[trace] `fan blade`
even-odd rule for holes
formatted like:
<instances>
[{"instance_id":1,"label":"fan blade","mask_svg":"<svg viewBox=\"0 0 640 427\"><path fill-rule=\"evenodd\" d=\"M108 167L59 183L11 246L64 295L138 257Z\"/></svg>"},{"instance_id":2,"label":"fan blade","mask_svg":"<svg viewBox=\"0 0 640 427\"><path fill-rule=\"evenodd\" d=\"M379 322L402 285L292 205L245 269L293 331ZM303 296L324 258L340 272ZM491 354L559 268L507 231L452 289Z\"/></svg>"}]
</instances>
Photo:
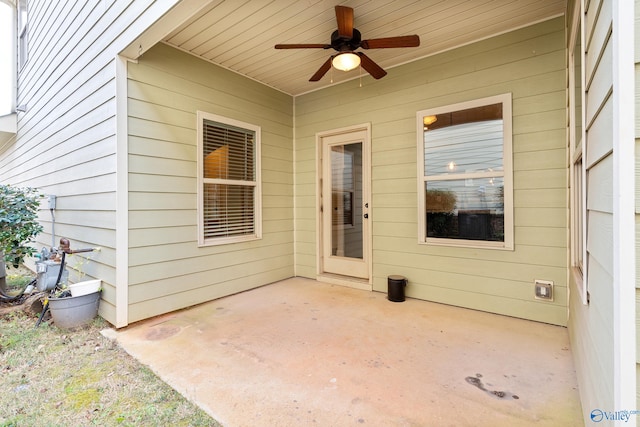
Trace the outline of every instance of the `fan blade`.
<instances>
[{"instance_id":1,"label":"fan blade","mask_svg":"<svg viewBox=\"0 0 640 427\"><path fill-rule=\"evenodd\" d=\"M349 39L353 38L354 16L353 9L349 7L341 6L335 6L335 10L337 22L339 36Z\"/></svg>"},{"instance_id":2,"label":"fan blade","mask_svg":"<svg viewBox=\"0 0 640 427\"><path fill-rule=\"evenodd\" d=\"M274 49L298 49L317 48L321 48L326 49L331 48L331 45L323 44L276 44Z\"/></svg>"},{"instance_id":3,"label":"fan blade","mask_svg":"<svg viewBox=\"0 0 640 427\"><path fill-rule=\"evenodd\" d=\"M383 38L363 40L361 41L360 45L363 49L386 48L416 47L420 45L420 39L418 35L411 35L407 36L403 36Z\"/></svg>"},{"instance_id":4,"label":"fan blade","mask_svg":"<svg viewBox=\"0 0 640 427\"><path fill-rule=\"evenodd\" d=\"M331 62L333 57L330 57L316 72L309 80L310 82L319 81L327 72L331 67Z\"/></svg>"},{"instance_id":5,"label":"fan blade","mask_svg":"<svg viewBox=\"0 0 640 427\"><path fill-rule=\"evenodd\" d=\"M362 52L355 52L360 56L361 60L361 66L371 75L376 79L379 79L385 76L388 73Z\"/></svg>"}]
</instances>

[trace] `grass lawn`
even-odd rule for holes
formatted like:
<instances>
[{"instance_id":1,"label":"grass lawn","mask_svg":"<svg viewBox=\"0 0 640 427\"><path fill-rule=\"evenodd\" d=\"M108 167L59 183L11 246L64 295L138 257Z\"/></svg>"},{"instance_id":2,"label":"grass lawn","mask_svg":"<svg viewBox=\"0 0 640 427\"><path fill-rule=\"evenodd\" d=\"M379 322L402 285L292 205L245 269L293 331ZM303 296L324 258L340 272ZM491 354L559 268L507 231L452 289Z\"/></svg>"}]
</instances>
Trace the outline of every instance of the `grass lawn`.
<instances>
[{"instance_id":1,"label":"grass lawn","mask_svg":"<svg viewBox=\"0 0 640 427\"><path fill-rule=\"evenodd\" d=\"M91 324L72 330L64 330L44 322L36 329L36 318L18 310L0 315L0 426L165 426L220 426L217 422L162 381L151 371L126 353L114 342L102 336L99 331L110 325L98 317ZM8 275L14 289L18 287L13 276Z\"/></svg>"}]
</instances>

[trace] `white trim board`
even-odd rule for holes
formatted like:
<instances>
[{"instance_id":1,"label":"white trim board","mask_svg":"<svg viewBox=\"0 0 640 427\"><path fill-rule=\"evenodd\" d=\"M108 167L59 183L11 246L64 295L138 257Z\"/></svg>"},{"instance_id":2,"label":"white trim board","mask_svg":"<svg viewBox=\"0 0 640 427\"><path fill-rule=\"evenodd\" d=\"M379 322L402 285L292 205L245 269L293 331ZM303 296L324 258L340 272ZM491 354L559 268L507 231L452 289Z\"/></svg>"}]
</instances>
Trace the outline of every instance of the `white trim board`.
<instances>
[{"instance_id":1,"label":"white trim board","mask_svg":"<svg viewBox=\"0 0 640 427\"><path fill-rule=\"evenodd\" d=\"M127 73L128 63L126 57L118 56L115 59L116 73L116 171L117 175L116 192L116 281L115 285L116 291L116 312L115 327L120 328L128 325L128 301L129 243L128 234L129 236L128 173L128 110Z\"/></svg>"}]
</instances>

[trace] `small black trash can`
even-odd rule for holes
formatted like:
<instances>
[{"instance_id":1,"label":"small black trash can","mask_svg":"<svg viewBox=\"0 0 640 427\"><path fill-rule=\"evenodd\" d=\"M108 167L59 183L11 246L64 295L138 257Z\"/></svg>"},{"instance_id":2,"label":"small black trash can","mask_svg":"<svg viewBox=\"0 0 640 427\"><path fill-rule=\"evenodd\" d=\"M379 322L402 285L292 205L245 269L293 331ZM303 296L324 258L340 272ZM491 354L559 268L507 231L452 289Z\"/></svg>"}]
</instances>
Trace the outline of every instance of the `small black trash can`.
<instances>
[{"instance_id":1,"label":"small black trash can","mask_svg":"<svg viewBox=\"0 0 640 427\"><path fill-rule=\"evenodd\" d=\"M404 276L396 275L389 275L388 278L388 300L394 302L401 302L405 301L405 288L407 284L407 280Z\"/></svg>"}]
</instances>

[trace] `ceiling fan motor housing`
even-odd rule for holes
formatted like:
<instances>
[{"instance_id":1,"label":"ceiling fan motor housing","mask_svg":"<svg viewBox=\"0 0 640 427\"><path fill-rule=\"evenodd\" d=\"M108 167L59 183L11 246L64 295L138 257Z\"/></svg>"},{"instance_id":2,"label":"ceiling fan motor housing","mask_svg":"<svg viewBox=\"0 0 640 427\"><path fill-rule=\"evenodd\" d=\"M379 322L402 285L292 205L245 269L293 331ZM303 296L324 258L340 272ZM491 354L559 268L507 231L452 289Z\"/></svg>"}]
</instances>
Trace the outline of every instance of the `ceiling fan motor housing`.
<instances>
[{"instance_id":1,"label":"ceiling fan motor housing","mask_svg":"<svg viewBox=\"0 0 640 427\"><path fill-rule=\"evenodd\" d=\"M338 30L334 31L331 36L331 47L337 51L341 52L348 51L352 51L360 47L361 39L361 33L357 29L353 28L352 38L340 37Z\"/></svg>"}]
</instances>

